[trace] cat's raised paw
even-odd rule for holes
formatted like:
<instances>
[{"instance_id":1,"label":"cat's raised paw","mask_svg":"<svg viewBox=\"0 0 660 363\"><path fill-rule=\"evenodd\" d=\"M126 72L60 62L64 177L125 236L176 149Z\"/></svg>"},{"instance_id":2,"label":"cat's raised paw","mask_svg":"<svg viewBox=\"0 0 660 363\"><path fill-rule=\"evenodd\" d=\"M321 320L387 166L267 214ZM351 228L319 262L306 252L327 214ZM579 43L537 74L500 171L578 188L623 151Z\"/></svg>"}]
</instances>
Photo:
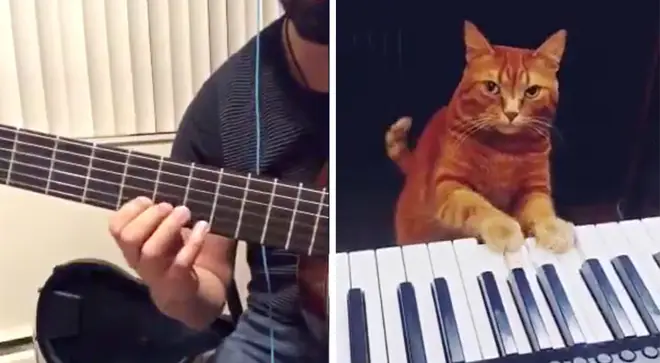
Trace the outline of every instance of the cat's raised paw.
<instances>
[{"instance_id":1,"label":"cat's raised paw","mask_svg":"<svg viewBox=\"0 0 660 363\"><path fill-rule=\"evenodd\" d=\"M520 226L518 222L509 216L503 215L504 216L491 217L484 220L479 227L480 236L483 241L488 247L497 252L512 251L516 251L524 244L525 239Z\"/></svg>"},{"instance_id":2,"label":"cat's raised paw","mask_svg":"<svg viewBox=\"0 0 660 363\"><path fill-rule=\"evenodd\" d=\"M534 222L532 226L532 232L538 245L554 252L561 253L565 252L574 246L575 236L574 225L559 218L554 217Z\"/></svg>"}]
</instances>

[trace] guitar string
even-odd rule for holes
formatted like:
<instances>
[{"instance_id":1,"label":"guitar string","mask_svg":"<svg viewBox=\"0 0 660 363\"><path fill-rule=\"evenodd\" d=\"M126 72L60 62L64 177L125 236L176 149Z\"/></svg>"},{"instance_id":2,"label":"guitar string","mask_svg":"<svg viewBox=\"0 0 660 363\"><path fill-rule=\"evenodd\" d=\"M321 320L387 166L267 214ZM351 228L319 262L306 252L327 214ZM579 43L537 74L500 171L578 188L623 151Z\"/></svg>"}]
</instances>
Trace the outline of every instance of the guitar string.
<instances>
[{"instance_id":1,"label":"guitar string","mask_svg":"<svg viewBox=\"0 0 660 363\"><path fill-rule=\"evenodd\" d=\"M56 150L40 145L28 143L19 140L17 144L23 145L32 146L49 151L52 156L47 156L21 151L16 147L16 152L31 156L34 156L51 161L53 159L52 154L56 152L58 154L62 153L86 158L90 158L90 156L66 150ZM149 167L134 165L129 165L130 167L141 170L179 177L188 179L189 177L163 170L162 166L158 169L153 169ZM296 189L301 188L301 191L313 191L318 194L327 195L327 191L323 190L321 191L302 187L302 182L297 188L280 182L276 182L278 187L282 186ZM205 168L195 165L196 170L206 171L226 177L233 177L235 176L223 170L219 171ZM104 162L124 167L127 164L113 160L97 157L95 156L93 160ZM213 181L193 176L190 180L199 181L215 185L216 181ZM89 161L84 164L79 164L58 160L54 160L58 162L68 163L73 165L87 168L89 165ZM271 186L275 184L275 182L264 181L260 179L250 179L250 183L257 182L263 182ZM236 189L245 190L245 187L234 186L226 183L225 186ZM0 151L14 152L14 149L0 147ZM14 142L11 139L0 137L0 141L7 141ZM252 191L258 192L264 194L269 194L271 193L252 189ZM301 201L308 202L316 202L305 199L301 199ZM160 162L160 159L150 159L153 161ZM109 173L122 174L110 171L105 171ZM296 199L288 196L281 196L291 199ZM247 178L242 179L247 182Z\"/></svg>"},{"instance_id":2,"label":"guitar string","mask_svg":"<svg viewBox=\"0 0 660 363\"><path fill-rule=\"evenodd\" d=\"M295 227L303 227L308 230L314 230L314 228L323 232L327 232L327 225L323 224L319 225L320 221L311 224L299 221L293 221ZM103 207L110 209L116 209L116 203L88 196L86 196L85 201L93 202ZM55 197L61 196L73 198L75 200L81 199L80 195L54 189L50 191L48 195ZM287 234L291 223L291 219L282 217L278 218L271 215L268 219L269 221L282 222L277 225L287 225L281 232ZM77 189L82 190L83 188L77 185L53 180L50 182L73 189ZM12 185L24 187L30 190L35 185L19 181L13 180ZM226 222L232 222L236 219L227 217L218 216L213 218L213 221ZM242 221L241 226L247 226L251 228L260 230L264 228L263 224L254 225L251 223L243 223ZM213 205L195 200L189 200L188 206L194 203L206 207L210 207ZM86 189L91 192L115 197L114 195L98 190ZM262 218L263 216L259 213L244 211L243 214ZM29 178L34 178L32 175L17 172L16 175ZM216 210L219 208L228 211L236 211L218 204ZM143 189L131 187L131 189L138 191L146 191ZM162 194L164 195L176 198L177 197L170 194ZM122 201L127 201L131 198L122 198ZM195 214L205 215L200 212ZM268 232L271 230L269 225Z\"/></svg>"},{"instance_id":3,"label":"guitar string","mask_svg":"<svg viewBox=\"0 0 660 363\"><path fill-rule=\"evenodd\" d=\"M90 167L89 163L85 164L79 164L74 162L58 160L56 162L91 170L92 171L97 171L112 175L122 176L125 174L99 168L94 166ZM215 196L215 193L200 189L184 187L176 184L158 181L157 186L167 186L197 192L211 196ZM274 193L275 197L301 202L323 207L328 206L328 204L306 199L292 197ZM268 192L255 189L236 186L228 184L222 184L222 186L244 192L246 191L269 196L273 195L273 192ZM0 158L0 161L23 165L44 170L50 171L49 167L40 166L27 163L14 159ZM22 151L16 151L15 155L22 155L51 161L52 159L46 156ZM54 172L74 176L85 179L87 176L78 175L74 173L54 170ZM172 173L161 171L159 175L169 175L178 177L187 180L187 177ZM136 176L129 176L130 178L149 182L153 182L153 179ZM219 196L233 199L241 201L243 197L235 197L218 193ZM257 204L266 206L269 204L250 200L246 200L246 203ZM217 183L206 179L191 179L195 181L201 181L209 183L213 185ZM89 177L90 179L102 182L108 184L118 184L109 181L101 180ZM272 206L279 209L291 212L294 210L281 206ZM8 149L4 148L0 148L0 151L11 151ZM300 212L311 214L316 214L302 211ZM221 171L218 175L223 175ZM149 190L144 190L150 192Z\"/></svg>"},{"instance_id":4,"label":"guitar string","mask_svg":"<svg viewBox=\"0 0 660 363\"><path fill-rule=\"evenodd\" d=\"M283 227L283 224L269 225L268 228L268 233L272 233L278 236L284 237L283 240L287 240L290 223L288 220ZM258 231L263 231L264 225L263 223L242 222L240 226L242 231L244 227L251 230ZM90 197L85 200L96 203L99 206L114 210L117 204ZM212 225L217 222L234 222L236 219L222 217L218 216L209 221ZM69 197L76 198L80 196L78 195L60 191L57 191L50 196L59 197ZM208 220L209 218L200 212L191 211L192 216L191 220ZM304 233L305 238L303 239L312 241L312 234L315 233L318 238L319 233L317 228L317 232L296 232L299 236ZM307 245L313 246L316 245L316 238L313 242L305 243L305 249L309 255L311 254L310 249ZM14 181L12 183L29 187L33 185ZM327 232L324 227L320 232ZM297 248L289 248L289 250L293 250ZM305 227L309 227L309 225L305 225ZM65 183L59 183L65 185Z\"/></svg>"},{"instance_id":5,"label":"guitar string","mask_svg":"<svg viewBox=\"0 0 660 363\"><path fill-rule=\"evenodd\" d=\"M73 189L95 193L112 197L116 197L115 194L92 188L86 188L75 184L39 177L13 170L11 175L17 175L22 177L49 183L60 185ZM188 198L185 204L194 204L205 207L212 208L214 204L192 198ZM73 194L54 189L51 189L47 195L55 196L61 194L78 199L83 198L79 195ZM86 195L85 200L101 203L105 206L116 208L116 204L108 201L87 197ZM294 225L300 227L304 227L308 229L313 229L317 223L311 224L298 220L293 220ZM37 186L27 183L14 180L10 180L10 185L18 185L28 188L35 188L42 189ZM147 194L153 192L143 188L125 185L123 189L127 189L146 193ZM269 219L286 223L287 225L291 223L291 219L271 215ZM229 207L222 203L216 203L216 209L235 212L237 211ZM320 219L327 219L327 216L317 213L304 212L304 214L311 217ZM159 193L159 195L173 199L179 199L180 196L167 193ZM244 210L242 214L250 216L262 217L261 214ZM84 180L85 178L81 176L64 172L59 173ZM229 196L222 196L229 199L242 202L243 199ZM88 179L105 183L111 183L104 180L93 178ZM222 221L231 221L234 220L230 218L218 219ZM292 211L291 209L283 208L279 210ZM270 204L258 203L266 207ZM302 211L296 211L296 214L303 214ZM36 167L28 164L19 163L32 167ZM0 168L0 172L8 170ZM271 205L271 210L275 208L275 205ZM323 231L326 225L321 225ZM48 168L42 168L44 171Z\"/></svg>"},{"instance_id":6,"label":"guitar string","mask_svg":"<svg viewBox=\"0 0 660 363\"><path fill-rule=\"evenodd\" d=\"M255 45L256 49L255 53L256 57L254 75L255 83L253 91L254 92L255 114L256 143L255 168L258 176L260 173L261 141L260 96L259 98L260 86L260 65L261 61L260 44L260 36L262 25L261 18L262 0L257 0L256 22L257 26L256 43ZM269 336L270 342L270 359L271 363L275 363L274 346L274 333L272 313L272 299L268 305ZM267 256L266 252L266 248L263 244L261 247L261 256L265 274L268 294L272 296L272 288Z\"/></svg>"},{"instance_id":7,"label":"guitar string","mask_svg":"<svg viewBox=\"0 0 660 363\"><path fill-rule=\"evenodd\" d=\"M29 130L0 125L0 130L6 130L10 132L47 140L49 140L76 146L81 146L94 148L98 148L98 145L65 138L54 138L48 135L39 134ZM132 153L112 148L102 147L101 150L115 154L145 160L160 162L161 158L136 153ZM276 186L294 189L300 189L304 191L320 194L326 194L329 192L298 185L291 185L278 182ZM35 143L22 141L20 138L10 138L0 136L0 140L13 143L17 139L21 144L52 150L52 148ZM163 164L184 167L190 167L190 164L182 163L166 158L162 158ZM249 178L239 174L225 172L224 176L246 180ZM70 154L90 159L90 155L76 152L61 150ZM258 182L273 185L273 181L258 179L251 179L251 182ZM216 173L216 170L205 168L200 165L194 165L198 169ZM102 159L105 161L120 165L124 165L124 163L119 162L109 159ZM143 167L143 169L156 172L159 169ZM56 150L59 154L60 150Z\"/></svg>"}]
</instances>

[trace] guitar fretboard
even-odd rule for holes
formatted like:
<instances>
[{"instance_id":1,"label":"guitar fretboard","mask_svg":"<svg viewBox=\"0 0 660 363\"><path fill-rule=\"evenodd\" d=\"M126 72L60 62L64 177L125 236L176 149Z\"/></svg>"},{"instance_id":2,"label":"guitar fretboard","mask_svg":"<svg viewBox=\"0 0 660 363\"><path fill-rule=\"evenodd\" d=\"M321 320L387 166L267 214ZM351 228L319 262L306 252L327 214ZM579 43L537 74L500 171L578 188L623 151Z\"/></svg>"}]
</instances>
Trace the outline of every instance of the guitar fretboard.
<instances>
[{"instance_id":1,"label":"guitar fretboard","mask_svg":"<svg viewBox=\"0 0 660 363\"><path fill-rule=\"evenodd\" d=\"M0 183L9 186L107 209L116 210L125 202L139 196L146 196L157 202L166 202L176 205L186 205L192 211L193 221L206 220L210 222L212 231L217 234L254 243L258 243L307 255L324 255L328 254L329 194L325 189L310 188L301 184L293 184L250 174L243 174L191 164L181 163L147 154L108 147L42 133L0 126Z\"/></svg>"}]
</instances>

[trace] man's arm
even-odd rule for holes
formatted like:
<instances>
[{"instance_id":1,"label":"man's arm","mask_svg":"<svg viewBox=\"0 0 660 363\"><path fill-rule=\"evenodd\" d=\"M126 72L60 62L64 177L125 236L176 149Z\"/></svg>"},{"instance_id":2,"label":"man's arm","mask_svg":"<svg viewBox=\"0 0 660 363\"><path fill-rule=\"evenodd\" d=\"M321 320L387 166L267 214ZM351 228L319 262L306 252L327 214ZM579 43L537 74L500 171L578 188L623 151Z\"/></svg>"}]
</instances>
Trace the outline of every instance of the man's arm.
<instances>
[{"instance_id":1,"label":"man's arm","mask_svg":"<svg viewBox=\"0 0 660 363\"><path fill-rule=\"evenodd\" d=\"M151 296L155 304L166 314L194 328L202 329L208 326L221 314L226 301L226 290L232 280L236 250L236 242L227 238L215 235L208 235L200 253L194 264L194 269L198 278L199 286L197 294L192 300L171 302L160 301L158 296ZM217 166L222 158L217 128L218 106L218 100L215 85L215 79L218 75L214 74L202 87L186 110L178 130L172 147L171 158L178 161ZM182 231L184 242L191 230L186 229Z\"/></svg>"}]
</instances>

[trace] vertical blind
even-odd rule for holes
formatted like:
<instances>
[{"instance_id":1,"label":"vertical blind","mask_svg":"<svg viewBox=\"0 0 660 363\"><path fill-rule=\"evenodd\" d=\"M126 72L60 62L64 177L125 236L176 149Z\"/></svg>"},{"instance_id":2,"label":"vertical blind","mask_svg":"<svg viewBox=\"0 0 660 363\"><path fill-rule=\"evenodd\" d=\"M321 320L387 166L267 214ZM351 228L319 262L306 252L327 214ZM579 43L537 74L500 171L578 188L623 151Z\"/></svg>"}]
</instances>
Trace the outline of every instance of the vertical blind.
<instances>
[{"instance_id":1,"label":"vertical blind","mask_svg":"<svg viewBox=\"0 0 660 363\"><path fill-rule=\"evenodd\" d=\"M258 6L261 2L261 26L267 25L281 15L279 0L0 0L0 123L71 137L114 136L174 131L189 102L210 73L247 42L257 31Z\"/></svg>"}]
</instances>

